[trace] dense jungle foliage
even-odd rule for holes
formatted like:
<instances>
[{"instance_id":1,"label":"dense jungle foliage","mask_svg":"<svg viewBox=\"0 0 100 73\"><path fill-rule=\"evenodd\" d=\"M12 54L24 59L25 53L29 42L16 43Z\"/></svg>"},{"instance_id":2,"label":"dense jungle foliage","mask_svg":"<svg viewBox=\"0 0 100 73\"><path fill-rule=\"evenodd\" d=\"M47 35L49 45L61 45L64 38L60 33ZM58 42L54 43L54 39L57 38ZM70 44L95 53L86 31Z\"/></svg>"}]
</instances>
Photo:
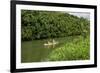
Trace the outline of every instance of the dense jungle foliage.
<instances>
[{"instance_id":1,"label":"dense jungle foliage","mask_svg":"<svg viewBox=\"0 0 100 73\"><path fill-rule=\"evenodd\" d=\"M22 10L21 13L21 21L22 27L21 25L22 31L21 29L22 40L26 41L27 40L41 39L48 38L66 37L67 36L81 35L85 35L84 36L88 33L89 33L89 27L90 25L89 20L82 18L76 17L78 16L71 15L65 12L44 11L40 11L26 10Z\"/></svg>"}]
</instances>

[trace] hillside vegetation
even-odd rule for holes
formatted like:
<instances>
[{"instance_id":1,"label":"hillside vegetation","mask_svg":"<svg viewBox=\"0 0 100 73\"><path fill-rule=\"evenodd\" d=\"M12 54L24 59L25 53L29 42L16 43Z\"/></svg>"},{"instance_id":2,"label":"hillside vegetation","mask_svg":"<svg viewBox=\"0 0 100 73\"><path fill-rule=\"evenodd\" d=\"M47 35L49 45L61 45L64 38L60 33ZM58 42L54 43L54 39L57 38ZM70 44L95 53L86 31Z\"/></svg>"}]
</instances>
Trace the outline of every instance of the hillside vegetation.
<instances>
[{"instance_id":1,"label":"hillside vegetation","mask_svg":"<svg viewBox=\"0 0 100 73\"><path fill-rule=\"evenodd\" d=\"M22 40L30 40L39 39L50 38L63 37L70 36L79 35L83 35L85 36L88 32L89 34L89 25L90 25L88 20L83 18L79 18L76 16L74 16L64 12L60 12L46 11L38 11L26 10L22 10L21 13L21 17L22 31L21 29L22 35Z\"/></svg>"}]
</instances>

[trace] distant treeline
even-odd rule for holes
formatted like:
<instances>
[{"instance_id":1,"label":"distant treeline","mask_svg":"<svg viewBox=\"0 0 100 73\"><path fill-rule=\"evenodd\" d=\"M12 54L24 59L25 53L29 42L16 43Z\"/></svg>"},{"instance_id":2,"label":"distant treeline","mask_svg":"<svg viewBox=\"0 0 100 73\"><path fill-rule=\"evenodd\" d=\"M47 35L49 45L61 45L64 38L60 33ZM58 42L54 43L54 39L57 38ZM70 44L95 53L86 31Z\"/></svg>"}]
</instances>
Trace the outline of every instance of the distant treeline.
<instances>
[{"instance_id":1,"label":"distant treeline","mask_svg":"<svg viewBox=\"0 0 100 73\"><path fill-rule=\"evenodd\" d=\"M41 11L27 10L26 10L22 10L21 13L21 35L22 40L30 40L39 39L50 38L61 37L70 36L79 35L83 35L83 34L85 35L91 31L89 31L90 29L90 24L89 20L82 18L78 18L77 16L71 15L67 13L63 12L45 11Z\"/></svg>"}]
</instances>

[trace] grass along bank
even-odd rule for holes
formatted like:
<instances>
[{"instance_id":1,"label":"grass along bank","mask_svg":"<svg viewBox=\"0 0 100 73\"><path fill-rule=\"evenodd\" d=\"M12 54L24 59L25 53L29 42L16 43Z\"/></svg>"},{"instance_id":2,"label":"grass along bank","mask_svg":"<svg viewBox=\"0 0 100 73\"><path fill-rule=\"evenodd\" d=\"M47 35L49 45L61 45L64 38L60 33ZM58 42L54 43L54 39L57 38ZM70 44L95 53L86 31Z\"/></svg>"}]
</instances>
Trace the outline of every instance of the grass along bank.
<instances>
[{"instance_id":1,"label":"grass along bank","mask_svg":"<svg viewBox=\"0 0 100 73\"><path fill-rule=\"evenodd\" d=\"M52 54L51 52L48 57L48 61L59 61L72 60L86 60L90 58L90 41L89 36L85 38L84 38L81 36L77 37L79 38L72 39L74 40L70 42L66 42L65 44L62 44L64 45L59 48L56 48L53 52L52 50Z\"/></svg>"}]
</instances>

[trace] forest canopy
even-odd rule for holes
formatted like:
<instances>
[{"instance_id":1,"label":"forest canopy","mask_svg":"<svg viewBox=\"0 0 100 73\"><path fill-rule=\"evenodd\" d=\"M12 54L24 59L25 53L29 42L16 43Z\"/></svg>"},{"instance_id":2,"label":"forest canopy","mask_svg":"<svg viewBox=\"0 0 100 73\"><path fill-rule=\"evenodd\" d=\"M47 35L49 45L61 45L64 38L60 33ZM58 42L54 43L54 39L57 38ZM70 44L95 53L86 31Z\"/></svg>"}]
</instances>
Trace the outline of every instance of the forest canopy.
<instances>
[{"instance_id":1,"label":"forest canopy","mask_svg":"<svg viewBox=\"0 0 100 73\"><path fill-rule=\"evenodd\" d=\"M86 19L81 17L82 18L76 17L78 16L71 15L66 12L62 12L50 11L43 11L27 10L21 10L21 36L22 36L21 38L23 41L30 40L38 39L51 38L65 37L68 36L83 35L85 36L85 35L90 33L90 24L89 20Z\"/></svg>"}]
</instances>

